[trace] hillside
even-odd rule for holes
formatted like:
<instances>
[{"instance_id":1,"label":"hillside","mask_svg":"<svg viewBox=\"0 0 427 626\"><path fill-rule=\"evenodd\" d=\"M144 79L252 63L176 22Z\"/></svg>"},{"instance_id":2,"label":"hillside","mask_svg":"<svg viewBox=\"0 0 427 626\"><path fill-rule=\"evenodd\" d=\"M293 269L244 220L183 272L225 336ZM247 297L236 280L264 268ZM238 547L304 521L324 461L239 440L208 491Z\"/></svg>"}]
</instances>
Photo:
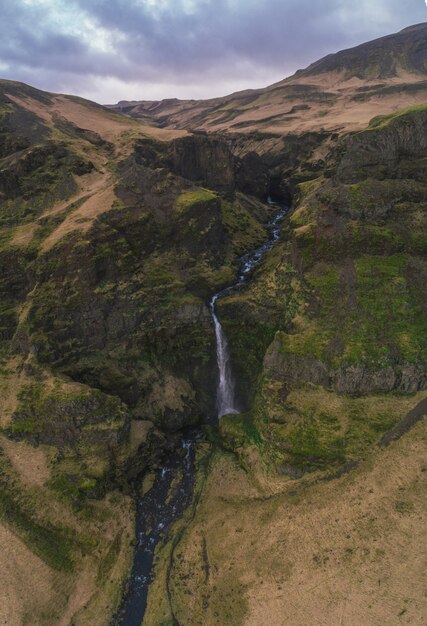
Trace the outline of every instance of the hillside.
<instances>
[{"instance_id":1,"label":"hillside","mask_svg":"<svg viewBox=\"0 0 427 626\"><path fill-rule=\"evenodd\" d=\"M214 403L214 338L205 298L214 290L234 279L237 258L264 239L268 208L247 191L263 196L268 192L268 176L261 160L235 158L224 141L187 136L185 132L156 129L79 98L44 93L20 83L0 82L0 230L1 306L0 313L2 494L0 504L3 534L14 533L14 553L1 562L2 584L7 586L8 600L1 605L0 616L12 624L58 623L60 619L84 624L91 610L100 624L119 600L121 588L130 568L133 507L130 497L132 479L174 445L180 427L200 421ZM24 576L28 583L28 593L22 599L14 581ZM42 589L33 583L39 576L46 580Z\"/></svg>"},{"instance_id":2,"label":"hillside","mask_svg":"<svg viewBox=\"0 0 427 626\"><path fill-rule=\"evenodd\" d=\"M117 610L126 591L135 547L135 510L165 468L165 460L177 457L164 502L173 501L190 455L183 438L195 426L189 508L159 536L144 625L304 626L308 623L376 626L423 623L425 597L419 546L425 537L425 429L427 374L426 244L427 210L427 108L425 50L427 28L424 24L328 57L272 87L205 102L122 103L114 110L77 97L39 91L21 83L0 80L0 533L4 547L0 560L0 620L10 626L95 626L118 622ZM266 225L278 208L266 202L268 195L290 208L275 242L241 288L221 293L216 310L227 339L240 411L216 421L217 339L212 316L212 296L237 281L243 260L272 234Z\"/></svg>"},{"instance_id":3,"label":"hillside","mask_svg":"<svg viewBox=\"0 0 427 626\"><path fill-rule=\"evenodd\" d=\"M299 71L293 76L264 89L243 91L226 97L203 101L166 100L155 102L121 102L111 108L128 114L134 117L149 117L159 126L212 132L243 133L259 132L286 135L295 133L318 132L323 130L339 132L362 129L378 113L387 114L410 105L427 102L427 22L399 32L326 57Z\"/></svg>"},{"instance_id":4,"label":"hillside","mask_svg":"<svg viewBox=\"0 0 427 626\"><path fill-rule=\"evenodd\" d=\"M251 286L220 300L220 312L231 350L239 390L248 410L244 415L225 415L220 421L220 446L199 478L203 486L195 514L178 531L179 543L163 548L148 607L147 624L167 623L171 616L184 625L261 624L304 626L308 623L383 624L422 623L421 563L418 547L425 537L425 484L424 471L427 370L426 249L426 164L427 110L425 106L374 119L365 131L341 137L325 159L325 167L317 178L298 184L288 227L255 274ZM168 582L168 602L163 597L165 578Z\"/></svg>"}]
</instances>

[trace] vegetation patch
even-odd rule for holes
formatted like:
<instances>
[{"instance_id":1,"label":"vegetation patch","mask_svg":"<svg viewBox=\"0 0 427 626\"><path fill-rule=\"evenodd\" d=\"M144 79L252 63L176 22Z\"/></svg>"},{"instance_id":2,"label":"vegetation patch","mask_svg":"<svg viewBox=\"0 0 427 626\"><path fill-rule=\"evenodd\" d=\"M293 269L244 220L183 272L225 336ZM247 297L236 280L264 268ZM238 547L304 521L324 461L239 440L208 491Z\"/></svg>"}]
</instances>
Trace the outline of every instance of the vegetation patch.
<instances>
[{"instance_id":1,"label":"vegetation patch","mask_svg":"<svg viewBox=\"0 0 427 626\"><path fill-rule=\"evenodd\" d=\"M225 415L221 418L219 426L221 435L226 446L234 450L242 447L246 445L250 445L254 444L258 446L262 446L262 437L251 415L243 415L232 414L228 415Z\"/></svg>"},{"instance_id":2,"label":"vegetation patch","mask_svg":"<svg viewBox=\"0 0 427 626\"><path fill-rule=\"evenodd\" d=\"M179 195L176 200L176 209L180 214L188 209L197 208L201 208L207 203L217 200L218 196L213 192L202 188L198 188L200 189L187 191Z\"/></svg>"},{"instance_id":3,"label":"vegetation patch","mask_svg":"<svg viewBox=\"0 0 427 626\"><path fill-rule=\"evenodd\" d=\"M264 378L261 382L249 423L254 425L263 442L262 452L266 461L277 466L288 466L304 470L327 469L364 456L376 444L380 441L382 435L402 419L423 397L423 392L407 396L397 394L382 394L354 397L342 395L311 384L297 386L290 391L286 390L286 382L275 381ZM240 446L244 439L240 438Z\"/></svg>"},{"instance_id":4,"label":"vegetation patch","mask_svg":"<svg viewBox=\"0 0 427 626\"><path fill-rule=\"evenodd\" d=\"M394 113L386 115L380 115L375 117L370 120L369 124L369 128L376 128L378 129L386 127L389 123L397 118L413 113L423 112L427 110L427 104L420 104L418 105L414 105L400 110Z\"/></svg>"},{"instance_id":5,"label":"vegetation patch","mask_svg":"<svg viewBox=\"0 0 427 626\"><path fill-rule=\"evenodd\" d=\"M73 570L73 537L70 529L56 527L48 523L43 523L38 519L30 499L25 494L11 474L10 468L3 453L0 453L0 517L14 529L29 548L55 570L68 571Z\"/></svg>"}]
</instances>

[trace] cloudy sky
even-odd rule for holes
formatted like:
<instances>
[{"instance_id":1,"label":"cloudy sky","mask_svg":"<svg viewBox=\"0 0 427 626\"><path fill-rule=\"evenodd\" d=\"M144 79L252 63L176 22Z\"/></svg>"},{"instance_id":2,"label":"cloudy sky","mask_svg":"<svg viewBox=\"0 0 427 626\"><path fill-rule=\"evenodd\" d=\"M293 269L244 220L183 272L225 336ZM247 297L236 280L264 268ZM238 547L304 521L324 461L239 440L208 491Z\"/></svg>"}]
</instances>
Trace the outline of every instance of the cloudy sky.
<instances>
[{"instance_id":1,"label":"cloudy sky","mask_svg":"<svg viewBox=\"0 0 427 626\"><path fill-rule=\"evenodd\" d=\"M155 99L167 97L196 98L223 95L243 88L264 86L281 79L324 55L427 20L426 0L0 0L0 77L20 80L46 90L78 94L103 103L115 102L120 99Z\"/></svg>"}]
</instances>

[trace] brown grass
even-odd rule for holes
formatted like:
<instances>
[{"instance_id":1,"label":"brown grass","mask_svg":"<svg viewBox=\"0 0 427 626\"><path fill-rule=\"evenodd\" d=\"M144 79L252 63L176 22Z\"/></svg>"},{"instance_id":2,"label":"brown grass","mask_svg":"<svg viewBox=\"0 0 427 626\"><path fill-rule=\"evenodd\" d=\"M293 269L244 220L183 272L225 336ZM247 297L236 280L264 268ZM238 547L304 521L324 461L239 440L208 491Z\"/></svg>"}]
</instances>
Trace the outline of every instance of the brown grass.
<instances>
[{"instance_id":1,"label":"brown grass","mask_svg":"<svg viewBox=\"0 0 427 626\"><path fill-rule=\"evenodd\" d=\"M65 236L70 233L77 230L85 233L90 227L96 217L112 208L113 203L115 199L114 188L114 182L108 173L101 174L92 188L93 193L85 202L74 211L66 217L64 221L45 239L41 247L42 252L46 252ZM78 196L72 200L77 200Z\"/></svg>"},{"instance_id":2,"label":"brown grass","mask_svg":"<svg viewBox=\"0 0 427 626\"><path fill-rule=\"evenodd\" d=\"M16 227L12 238L10 241L10 246L24 247L30 244L39 225L32 223Z\"/></svg>"},{"instance_id":3,"label":"brown grass","mask_svg":"<svg viewBox=\"0 0 427 626\"><path fill-rule=\"evenodd\" d=\"M0 523L0 542L1 546L0 559L0 623L9 626L22 626L30 623L35 626L42 626L43 622L37 617L37 613L41 610L44 605L57 602L58 598L55 589L55 575L43 561L29 550L22 541L13 534L11 530ZM27 621L30 614L33 621Z\"/></svg>"},{"instance_id":4,"label":"brown grass","mask_svg":"<svg viewBox=\"0 0 427 626\"><path fill-rule=\"evenodd\" d=\"M9 458L14 468L22 482L30 486L42 486L47 483L50 477L49 461L48 457L50 453L42 446L36 448L24 442L12 442L2 435L0 435L0 446Z\"/></svg>"},{"instance_id":5,"label":"brown grass","mask_svg":"<svg viewBox=\"0 0 427 626\"><path fill-rule=\"evenodd\" d=\"M427 102L427 89L421 89L416 92L404 91L373 96L365 100L353 100L359 89L376 85L378 80L371 81L354 78L346 80L342 73L333 72L316 76L285 79L271 88L258 91L258 96L246 105L239 95L225 98L221 107L221 99L194 102L182 101L173 104L169 110L161 107L161 115L170 115L170 126L175 127L187 127L193 129L202 129L213 132L226 131L248 133L259 131L282 134L290 134L321 130L338 131L352 131L364 129L370 120L378 114L388 114L415 104L421 104ZM307 85L331 95L329 100L324 102L309 96L293 96L287 88L301 85ZM423 80L419 76L400 71L397 77L381 81L385 85L413 84ZM310 109L291 111L292 108L301 104L308 105Z\"/></svg>"},{"instance_id":6,"label":"brown grass","mask_svg":"<svg viewBox=\"0 0 427 626\"><path fill-rule=\"evenodd\" d=\"M425 623L425 565L422 548L426 539L425 423L419 423L411 432L385 450L376 449L370 459L351 473L329 482L302 483L284 478L281 492L273 495L266 492L228 456L220 455L214 464L195 517L175 551L169 586L176 620L183 626L206 626L228 624L235 626L304 626L311 624L330 626L397 626L401 624L421 625ZM167 617L167 609L160 597L164 590L153 584L145 625L157 624ZM158 571L160 581L168 560L160 553Z\"/></svg>"}]
</instances>

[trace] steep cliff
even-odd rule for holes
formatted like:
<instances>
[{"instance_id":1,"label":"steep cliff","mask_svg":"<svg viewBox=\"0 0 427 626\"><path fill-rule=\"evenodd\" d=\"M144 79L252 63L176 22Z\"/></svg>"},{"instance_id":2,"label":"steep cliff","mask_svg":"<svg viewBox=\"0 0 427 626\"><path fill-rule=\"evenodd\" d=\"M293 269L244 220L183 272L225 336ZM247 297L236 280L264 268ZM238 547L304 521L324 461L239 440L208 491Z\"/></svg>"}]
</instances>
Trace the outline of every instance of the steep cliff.
<instances>
[{"instance_id":1,"label":"steep cliff","mask_svg":"<svg viewBox=\"0 0 427 626\"><path fill-rule=\"evenodd\" d=\"M425 108L419 107L389 117L374 119L366 131L342 137L324 159L324 170L319 177L299 184L288 226L280 243L258 270L250 287L225 299L220 305L243 396L253 416L245 424L226 417L221 427L231 447L242 449L257 442L265 456L281 467L315 469L357 458L367 443L376 439L365 429L386 430L399 415L399 399L395 396L395 409L381 419L376 415L388 394L414 394L427 387L425 283L426 279L425 248L426 209L425 202ZM368 396L371 403L362 429L357 423L359 412ZM248 436L249 423L253 434Z\"/></svg>"}]
</instances>

